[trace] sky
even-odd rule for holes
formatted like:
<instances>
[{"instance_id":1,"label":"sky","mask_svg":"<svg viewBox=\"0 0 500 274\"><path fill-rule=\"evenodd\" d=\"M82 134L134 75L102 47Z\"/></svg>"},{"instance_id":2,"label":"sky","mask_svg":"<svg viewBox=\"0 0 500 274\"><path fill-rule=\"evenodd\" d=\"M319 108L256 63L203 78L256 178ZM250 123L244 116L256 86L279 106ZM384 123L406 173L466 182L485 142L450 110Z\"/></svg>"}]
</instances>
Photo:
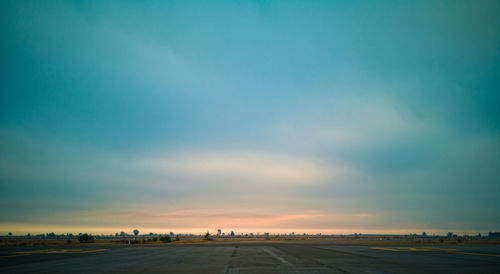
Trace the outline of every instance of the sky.
<instances>
[{"instance_id":1,"label":"sky","mask_svg":"<svg viewBox=\"0 0 500 274\"><path fill-rule=\"evenodd\" d=\"M0 233L112 233L137 229L144 233L202 233L219 229L241 233L422 233L483 233L500 230L500 35L500 3L494 1L0 1L0 91Z\"/></svg>"}]
</instances>

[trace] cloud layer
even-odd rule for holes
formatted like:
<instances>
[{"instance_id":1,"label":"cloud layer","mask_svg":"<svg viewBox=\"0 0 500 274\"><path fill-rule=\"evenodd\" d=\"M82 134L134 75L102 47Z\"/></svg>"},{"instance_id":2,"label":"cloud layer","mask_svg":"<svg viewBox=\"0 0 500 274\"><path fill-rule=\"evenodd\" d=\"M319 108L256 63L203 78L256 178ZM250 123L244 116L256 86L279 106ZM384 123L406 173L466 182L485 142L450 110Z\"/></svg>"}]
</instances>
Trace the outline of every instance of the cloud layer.
<instances>
[{"instance_id":1,"label":"cloud layer","mask_svg":"<svg viewBox=\"0 0 500 274\"><path fill-rule=\"evenodd\" d=\"M0 186L5 194L0 201L0 232L79 232L85 230L100 233L137 228L158 232L181 231L200 233L218 227L243 231L366 233L371 232L485 232L499 229L500 155L499 80L500 8L496 1L476 3L463 2L367 3L276 2L268 3L107 3L4 1L0 5L0 27L2 31L0 89Z\"/></svg>"}]
</instances>

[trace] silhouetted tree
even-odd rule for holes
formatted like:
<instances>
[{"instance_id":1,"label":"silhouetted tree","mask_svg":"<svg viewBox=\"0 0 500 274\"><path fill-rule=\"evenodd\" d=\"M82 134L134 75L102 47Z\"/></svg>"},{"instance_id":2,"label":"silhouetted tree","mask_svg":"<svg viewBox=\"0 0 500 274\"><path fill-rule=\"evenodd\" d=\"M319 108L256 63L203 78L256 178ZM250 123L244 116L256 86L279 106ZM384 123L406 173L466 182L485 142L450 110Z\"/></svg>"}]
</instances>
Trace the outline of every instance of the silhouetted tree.
<instances>
[{"instance_id":1,"label":"silhouetted tree","mask_svg":"<svg viewBox=\"0 0 500 274\"><path fill-rule=\"evenodd\" d=\"M207 230L207 232L204 237L205 240L212 240L211 236L210 238L210 234Z\"/></svg>"},{"instance_id":2,"label":"silhouetted tree","mask_svg":"<svg viewBox=\"0 0 500 274\"><path fill-rule=\"evenodd\" d=\"M86 243L93 242L95 238L93 236L89 235L86 233L83 234L78 237L78 241L81 243Z\"/></svg>"},{"instance_id":3,"label":"silhouetted tree","mask_svg":"<svg viewBox=\"0 0 500 274\"><path fill-rule=\"evenodd\" d=\"M125 237L125 233L124 232L120 232L120 234L118 234L122 237Z\"/></svg>"},{"instance_id":4,"label":"silhouetted tree","mask_svg":"<svg viewBox=\"0 0 500 274\"><path fill-rule=\"evenodd\" d=\"M160 237L159 240L165 243L170 243L171 241L171 237L167 235Z\"/></svg>"},{"instance_id":5,"label":"silhouetted tree","mask_svg":"<svg viewBox=\"0 0 500 274\"><path fill-rule=\"evenodd\" d=\"M234 231L231 231L231 237L234 237L235 233L234 235Z\"/></svg>"},{"instance_id":6,"label":"silhouetted tree","mask_svg":"<svg viewBox=\"0 0 500 274\"><path fill-rule=\"evenodd\" d=\"M138 228L137 230L136 228L133 232L135 236L138 236L139 232Z\"/></svg>"},{"instance_id":7,"label":"silhouetted tree","mask_svg":"<svg viewBox=\"0 0 500 274\"><path fill-rule=\"evenodd\" d=\"M9 231L8 236L12 236L12 232L10 232Z\"/></svg>"}]
</instances>

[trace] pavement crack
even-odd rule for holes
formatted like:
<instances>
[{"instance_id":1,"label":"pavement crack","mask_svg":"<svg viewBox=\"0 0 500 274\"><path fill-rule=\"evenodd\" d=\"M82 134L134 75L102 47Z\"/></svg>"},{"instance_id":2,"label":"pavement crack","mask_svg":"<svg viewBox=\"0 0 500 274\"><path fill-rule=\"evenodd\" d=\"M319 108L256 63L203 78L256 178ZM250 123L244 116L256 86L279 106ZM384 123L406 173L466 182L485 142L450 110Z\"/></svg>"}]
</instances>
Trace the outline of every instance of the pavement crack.
<instances>
[{"instance_id":1,"label":"pavement crack","mask_svg":"<svg viewBox=\"0 0 500 274\"><path fill-rule=\"evenodd\" d=\"M235 246L235 247L231 255L231 258L235 257L238 249L237 250L238 246Z\"/></svg>"}]
</instances>

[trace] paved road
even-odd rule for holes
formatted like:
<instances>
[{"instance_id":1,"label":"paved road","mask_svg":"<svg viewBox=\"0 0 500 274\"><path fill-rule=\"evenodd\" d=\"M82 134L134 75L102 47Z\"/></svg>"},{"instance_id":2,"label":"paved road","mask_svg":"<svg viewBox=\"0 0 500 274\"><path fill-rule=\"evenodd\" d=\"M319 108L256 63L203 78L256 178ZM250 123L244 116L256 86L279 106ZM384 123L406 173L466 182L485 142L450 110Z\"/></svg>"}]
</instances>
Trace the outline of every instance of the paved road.
<instances>
[{"instance_id":1,"label":"paved road","mask_svg":"<svg viewBox=\"0 0 500 274\"><path fill-rule=\"evenodd\" d=\"M369 246L345 246L329 243L306 242L302 243L269 243L246 243L162 245L58 247L0 247L0 273L45 272L100 273L121 272L216 273L500 273L500 246L445 246L441 247Z\"/></svg>"}]
</instances>

